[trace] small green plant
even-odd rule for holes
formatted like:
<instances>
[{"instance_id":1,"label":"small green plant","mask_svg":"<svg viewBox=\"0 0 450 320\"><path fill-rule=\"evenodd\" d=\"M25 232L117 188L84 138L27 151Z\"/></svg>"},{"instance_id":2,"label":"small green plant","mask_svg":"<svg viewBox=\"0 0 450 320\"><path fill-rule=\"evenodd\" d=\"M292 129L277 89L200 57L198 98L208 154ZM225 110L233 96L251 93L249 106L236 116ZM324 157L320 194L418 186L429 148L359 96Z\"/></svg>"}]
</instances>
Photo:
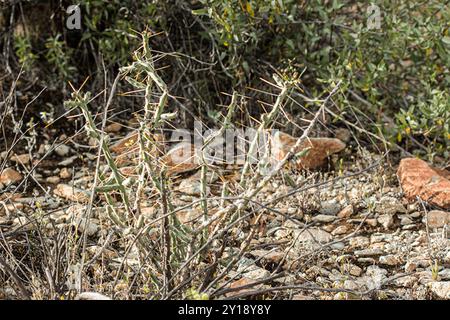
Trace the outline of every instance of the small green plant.
<instances>
[{"instance_id":1,"label":"small green plant","mask_svg":"<svg viewBox=\"0 0 450 320\"><path fill-rule=\"evenodd\" d=\"M56 71L65 79L69 79L73 77L73 74L76 70L76 68L70 65L71 51L66 45L64 41L60 40L61 36L60 33L54 37L48 38L45 44L47 50L45 56L48 62L53 68Z\"/></svg>"},{"instance_id":2,"label":"small green plant","mask_svg":"<svg viewBox=\"0 0 450 320\"><path fill-rule=\"evenodd\" d=\"M14 40L15 52L19 60L19 63L24 67L22 68L26 71L30 71L38 57L34 52L33 54L32 45L29 37L25 36L17 36Z\"/></svg>"}]
</instances>

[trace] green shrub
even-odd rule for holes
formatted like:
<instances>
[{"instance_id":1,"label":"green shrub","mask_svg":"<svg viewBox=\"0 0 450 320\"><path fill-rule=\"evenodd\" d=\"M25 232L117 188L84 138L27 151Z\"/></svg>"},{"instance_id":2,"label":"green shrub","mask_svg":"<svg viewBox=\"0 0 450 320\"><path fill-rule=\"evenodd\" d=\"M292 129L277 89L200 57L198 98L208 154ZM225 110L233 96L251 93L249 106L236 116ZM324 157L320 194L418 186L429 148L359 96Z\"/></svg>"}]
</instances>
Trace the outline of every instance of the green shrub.
<instances>
[{"instance_id":1,"label":"green shrub","mask_svg":"<svg viewBox=\"0 0 450 320\"><path fill-rule=\"evenodd\" d=\"M224 103L222 92L237 91L247 95L248 88L271 89L261 79L268 79L275 70L286 72L288 76L301 74L302 87L306 89L309 96L318 96L332 84L342 79L341 95L335 97L336 111L341 117L360 126L357 117L364 116L365 128L420 155L433 154L448 157L449 135L449 101L448 97L450 54L450 9L439 0L421 1L374 1L381 11L381 29L368 29L368 3L356 1L326 0L299 1L295 0L187 0L170 1L162 0L145 1L117 0L111 1L85 0L80 2L83 22L83 29L76 44L71 43L76 34L67 33L57 24L49 27L45 49L38 43L32 43L25 37L14 39L18 60L28 68L37 60L43 60L51 70L56 70L63 79L79 78L83 79L101 69L101 57L108 68L116 68L129 64L132 51L139 46L140 32L146 29L154 33L149 46L158 51L175 53L156 63L166 70L161 73L171 89L172 94L189 98L194 106L192 110L196 115L214 122L221 110L213 106ZM244 112L256 118L263 110L250 103ZM268 98L254 91L249 94L256 100ZM64 7L70 5L69 1L62 1Z\"/></svg>"}]
</instances>

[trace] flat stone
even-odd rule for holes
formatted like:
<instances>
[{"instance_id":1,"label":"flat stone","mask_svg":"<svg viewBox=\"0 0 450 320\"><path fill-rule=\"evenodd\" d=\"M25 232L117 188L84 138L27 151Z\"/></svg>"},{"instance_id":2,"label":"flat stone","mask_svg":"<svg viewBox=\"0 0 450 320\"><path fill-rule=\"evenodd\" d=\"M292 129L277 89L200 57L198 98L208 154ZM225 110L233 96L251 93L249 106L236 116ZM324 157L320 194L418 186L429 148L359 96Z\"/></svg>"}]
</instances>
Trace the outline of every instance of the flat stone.
<instances>
[{"instance_id":1,"label":"flat stone","mask_svg":"<svg viewBox=\"0 0 450 320\"><path fill-rule=\"evenodd\" d=\"M315 222L324 223L329 223L334 221L339 218L335 216L324 214L320 214L313 217L312 217L311 221Z\"/></svg>"},{"instance_id":2,"label":"flat stone","mask_svg":"<svg viewBox=\"0 0 450 320\"><path fill-rule=\"evenodd\" d=\"M450 172L446 170L434 168L428 165L425 161L414 158L406 158L401 160L397 173L403 191L406 197L411 200L415 200L418 197L431 204L444 208L450 208Z\"/></svg>"},{"instance_id":3,"label":"flat stone","mask_svg":"<svg viewBox=\"0 0 450 320\"><path fill-rule=\"evenodd\" d=\"M352 205L349 205L345 207L336 215L340 218L347 218L353 215L354 211L354 209Z\"/></svg>"},{"instance_id":4,"label":"flat stone","mask_svg":"<svg viewBox=\"0 0 450 320\"><path fill-rule=\"evenodd\" d=\"M304 242L310 242L315 243L317 242L322 244L330 242L332 239L332 235L329 233L320 229L316 228L309 228L309 229L302 231L298 231L294 232L294 239L301 243Z\"/></svg>"},{"instance_id":5,"label":"flat stone","mask_svg":"<svg viewBox=\"0 0 450 320\"><path fill-rule=\"evenodd\" d=\"M401 262L399 258L397 256L393 255L384 255L386 256L381 256L379 259L380 264L384 265L393 266L399 265Z\"/></svg>"},{"instance_id":6,"label":"flat stone","mask_svg":"<svg viewBox=\"0 0 450 320\"><path fill-rule=\"evenodd\" d=\"M60 182L60 178L57 176L51 176L46 178L46 182L53 184L58 184Z\"/></svg>"},{"instance_id":7,"label":"flat stone","mask_svg":"<svg viewBox=\"0 0 450 320\"><path fill-rule=\"evenodd\" d=\"M31 158L29 154L23 154L19 155L15 155L11 156L10 160L13 162L21 164L27 164L31 162Z\"/></svg>"},{"instance_id":8,"label":"flat stone","mask_svg":"<svg viewBox=\"0 0 450 320\"><path fill-rule=\"evenodd\" d=\"M365 249L361 250L358 250L354 252L355 255L359 257L369 257L383 255L384 253L384 251L380 249Z\"/></svg>"},{"instance_id":9,"label":"flat stone","mask_svg":"<svg viewBox=\"0 0 450 320\"><path fill-rule=\"evenodd\" d=\"M322 166L325 162L326 158L335 153L342 151L346 146L346 144L340 140L335 138L308 138L303 141L294 152L298 153L309 147L310 149L306 155L296 160L295 164L298 169L313 169ZM298 139L280 131L277 131L274 135L270 135L271 161L276 162L281 161L286 155L295 145L297 143Z\"/></svg>"},{"instance_id":10,"label":"flat stone","mask_svg":"<svg viewBox=\"0 0 450 320\"><path fill-rule=\"evenodd\" d=\"M23 178L22 174L11 168L7 168L3 170L0 176L0 183L7 185L13 184L21 181Z\"/></svg>"}]
</instances>

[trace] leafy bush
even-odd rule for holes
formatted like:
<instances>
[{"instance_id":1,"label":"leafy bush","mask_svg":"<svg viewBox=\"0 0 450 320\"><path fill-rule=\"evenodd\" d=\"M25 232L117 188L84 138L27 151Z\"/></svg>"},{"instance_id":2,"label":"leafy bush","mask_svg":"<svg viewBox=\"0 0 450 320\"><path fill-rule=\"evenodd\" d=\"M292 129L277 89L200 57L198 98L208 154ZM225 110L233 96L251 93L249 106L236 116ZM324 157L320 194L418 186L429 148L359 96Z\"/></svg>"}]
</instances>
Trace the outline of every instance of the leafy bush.
<instances>
[{"instance_id":1,"label":"leafy bush","mask_svg":"<svg viewBox=\"0 0 450 320\"><path fill-rule=\"evenodd\" d=\"M158 64L166 67L163 77L175 95L191 98L190 112L214 122L220 110L212 106L225 104L222 92L239 91L251 98L244 116L249 119L246 113L256 116L263 111L254 105L263 95L247 88L268 88L261 78L268 78L276 69L290 78L293 74L301 74L302 87L309 96L318 96L333 83L342 80L341 95L336 98L335 121L346 121L360 125L359 117L365 118L365 127L377 135L420 155L435 154L448 157L449 135L449 102L448 98L450 54L450 12L442 1L375 1L381 12L380 29L369 28L369 21L373 16L368 4L357 1L325 0L302 1L290 0L213 0L145 1L117 0L111 1L85 0L80 2L83 24L81 32L67 32L63 27L66 16L60 12L44 34L37 41L22 35L13 39L19 63L27 69L38 60L65 79L73 81L97 74L103 58L108 69L116 69L130 62L130 53L139 46L139 31L150 29L154 35L149 45L155 50L174 53ZM301 112L292 107L294 115L301 116ZM72 4L62 0L63 7ZM58 12L56 4L52 4L53 11Z\"/></svg>"}]
</instances>

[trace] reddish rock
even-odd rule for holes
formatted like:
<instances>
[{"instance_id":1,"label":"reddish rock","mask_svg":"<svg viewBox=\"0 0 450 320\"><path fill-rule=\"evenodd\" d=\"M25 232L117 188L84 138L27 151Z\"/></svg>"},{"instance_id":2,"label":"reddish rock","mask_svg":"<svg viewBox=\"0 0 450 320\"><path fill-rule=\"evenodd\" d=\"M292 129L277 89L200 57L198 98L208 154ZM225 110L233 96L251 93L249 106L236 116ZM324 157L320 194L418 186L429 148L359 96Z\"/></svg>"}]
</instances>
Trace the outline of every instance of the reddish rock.
<instances>
[{"instance_id":1,"label":"reddish rock","mask_svg":"<svg viewBox=\"0 0 450 320\"><path fill-rule=\"evenodd\" d=\"M167 166L167 174L170 175L189 171L195 169L199 167L200 160L195 149L193 144L189 143L179 143L165 154L161 159L163 163Z\"/></svg>"},{"instance_id":2,"label":"reddish rock","mask_svg":"<svg viewBox=\"0 0 450 320\"><path fill-rule=\"evenodd\" d=\"M7 185L19 182L20 181L24 178L23 177L20 173L15 170L11 168L8 168L4 169L0 176L0 183Z\"/></svg>"},{"instance_id":3,"label":"reddish rock","mask_svg":"<svg viewBox=\"0 0 450 320\"><path fill-rule=\"evenodd\" d=\"M450 186L449 173L447 170L437 169L430 166L424 161L416 158L406 158L401 160L397 173L402 189L406 197L411 200L415 200L417 197L431 204L444 208L450 208Z\"/></svg>"},{"instance_id":4,"label":"reddish rock","mask_svg":"<svg viewBox=\"0 0 450 320\"><path fill-rule=\"evenodd\" d=\"M306 138L298 147L294 152L298 153L307 148L310 148L307 154L295 161L298 169L313 169L322 166L325 162L326 158L332 154L340 152L346 147L345 143L338 139L334 138ZM285 133L278 131L271 138L271 151L272 159L279 161L283 159L290 150L296 143L299 140Z\"/></svg>"}]
</instances>

